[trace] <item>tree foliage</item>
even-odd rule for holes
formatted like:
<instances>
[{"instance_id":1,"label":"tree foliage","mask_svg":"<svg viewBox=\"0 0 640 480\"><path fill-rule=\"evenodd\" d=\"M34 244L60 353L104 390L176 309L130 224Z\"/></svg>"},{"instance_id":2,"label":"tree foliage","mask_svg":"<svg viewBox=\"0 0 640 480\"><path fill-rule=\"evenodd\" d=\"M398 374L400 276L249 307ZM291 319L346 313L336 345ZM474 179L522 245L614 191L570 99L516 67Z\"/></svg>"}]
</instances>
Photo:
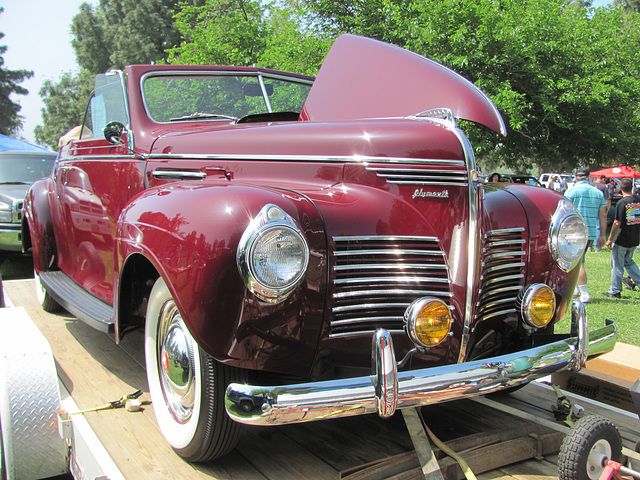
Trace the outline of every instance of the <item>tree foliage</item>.
<instances>
[{"instance_id":1,"label":"tree foliage","mask_svg":"<svg viewBox=\"0 0 640 480\"><path fill-rule=\"evenodd\" d=\"M74 36L72 43L79 66L95 74L102 73L112 68L122 69L126 65L136 63L149 63L165 61L167 57L167 51L178 44L181 37L173 18L174 12L178 5L195 5L203 2L200 0L101 0L96 7L86 3L81 4L79 13L73 18L71 29Z\"/></svg>"},{"instance_id":2,"label":"tree foliage","mask_svg":"<svg viewBox=\"0 0 640 480\"><path fill-rule=\"evenodd\" d=\"M74 76L71 72L65 72L57 83L47 79L41 88L39 93L45 105L42 113L44 125L38 125L34 131L36 139L39 144L44 144L57 149L59 138L72 128L82 124L87 100L92 90L94 76L86 71Z\"/></svg>"},{"instance_id":3,"label":"tree foliage","mask_svg":"<svg viewBox=\"0 0 640 480\"><path fill-rule=\"evenodd\" d=\"M185 64L211 64L249 66L254 65L306 74L316 74L332 42L331 38L307 24L307 12L295 3L285 4L262 2L255 0L207 0L205 4L200 6L182 6L176 16L176 24L183 38L180 45L170 50L169 62Z\"/></svg>"},{"instance_id":4,"label":"tree foliage","mask_svg":"<svg viewBox=\"0 0 640 480\"><path fill-rule=\"evenodd\" d=\"M327 27L334 30L368 35L406 47L446 65L474 82L491 97L507 121L509 134L493 148L494 140L472 133L481 157L493 163L503 163L515 169L525 169L533 163L544 168L551 165L567 169L579 164L624 162L636 157L640 141L639 111L640 89L638 70L640 62L638 15L625 15L622 9L588 9L578 2L568 3L562 0L480 0L473 2L454 0L375 0L375 13L369 21L364 18L371 9L371 3L358 0L307 0ZM381 22L386 28L376 30Z\"/></svg>"},{"instance_id":5,"label":"tree foliage","mask_svg":"<svg viewBox=\"0 0 640 480\"><path fill-rule=\"evenodd\" d=\"M174 63L253 65L315 75L334 38L345 32L367 36L405 47L450 67L475 83L494 101L506 120L509 135L500 139L479 128L464 125L472 139L480 160L489 166L498 164L526 171L532 166L568 170L579 164L602 165L634 162L640 149L640 27L639 0L618 0L610 7L593 9L589 0L333 0L189 0L101 0L97 8L84 4L73 21L74 45L80 66L93 74L131 63L167 62ZM55 96L68 90L49 84L43 93ZM53 113L47 122L56 122Z\"/></svg>"},{"instance_id":6,"label":"tree foliage","mask_svg":"<svg viewBox=\"0 0 640 480\"><path fill-rule=\"evenodd\" d=\"M18 84L33 76L33 71L25 70L10 70L4 67L4 59L3 57L7 50L7 46L0 46L0 134L10 136L15 134L23 126L23 119L19 114L21 106L10 98L13 95L26 95L29 91ZM4 38L4 34L0 32L0 40ZM4 9L0 6L0 15Z\"/></svg>"}]
</instances>

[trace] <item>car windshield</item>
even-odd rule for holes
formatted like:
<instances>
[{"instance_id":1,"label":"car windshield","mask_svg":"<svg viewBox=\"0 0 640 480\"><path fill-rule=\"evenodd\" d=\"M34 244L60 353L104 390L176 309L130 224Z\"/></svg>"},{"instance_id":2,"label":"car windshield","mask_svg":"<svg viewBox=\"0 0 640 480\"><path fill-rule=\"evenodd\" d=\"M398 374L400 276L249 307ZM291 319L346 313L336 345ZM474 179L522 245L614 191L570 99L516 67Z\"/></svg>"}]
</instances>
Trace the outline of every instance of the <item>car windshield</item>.
<instances>
[{"instance_id":1,"label":"car windshield","mask_svg":"<svg viewBox=\"0 0 640 480\"><path fill-rule=\"evenodd\" d=\"M45 154L30 154L26 155L18 154L5 154L0 157L0 184L30 184L39 179L50 175L52 171L55 157L54 153L47 153Z\"/></svg>"},{"instance_id":2,"label":"car windshield","mask_svg":"<svg viewBox=\"0 0 640 480\"><path fill-rule=\"evenodd\" d=\"M233 74L173 73L154 74L146 77L143 82L143 92L145 105L149 116L152 120L159 123L209 120L214 121L226 121L240 119L249 115L263 114L275 112L300 112L308 95L311 85L309 81L262 75Z\"/></svg>"}]
</instances>

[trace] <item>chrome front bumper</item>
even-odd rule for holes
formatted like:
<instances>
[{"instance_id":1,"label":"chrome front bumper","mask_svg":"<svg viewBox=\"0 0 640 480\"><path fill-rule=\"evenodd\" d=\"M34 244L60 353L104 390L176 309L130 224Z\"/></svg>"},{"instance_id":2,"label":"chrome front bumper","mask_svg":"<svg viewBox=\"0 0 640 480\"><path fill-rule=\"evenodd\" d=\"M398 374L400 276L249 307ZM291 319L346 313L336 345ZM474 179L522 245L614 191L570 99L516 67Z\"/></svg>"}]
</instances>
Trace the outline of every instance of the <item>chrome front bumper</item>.
<instances>
[{"instance_id":1,"label":"chrome front bumper","mask_svg":"<svg viewBox=\"0 0 640 480\"><path fill-rule=\"evenodd\" d=\"M373 340L373 371L371 376L272 387L230 384L226 392L226 409L232 420L251 425L277 425L373 413L386 417L391 415L398 409L415 407L491 393L546 376L561 370L577 371L584 367L587 356L608 352L615 346L617 335L615 323L608 321L605 327L589 332L585 307L580 301L573 301L571 336L553 343L506 355L463 363L403 372L397 372L391 337L385 330L379 330ZM263 406L245 411L231 401L244 396L260 399L253 404Z\"/></svg>"}]
</instances>

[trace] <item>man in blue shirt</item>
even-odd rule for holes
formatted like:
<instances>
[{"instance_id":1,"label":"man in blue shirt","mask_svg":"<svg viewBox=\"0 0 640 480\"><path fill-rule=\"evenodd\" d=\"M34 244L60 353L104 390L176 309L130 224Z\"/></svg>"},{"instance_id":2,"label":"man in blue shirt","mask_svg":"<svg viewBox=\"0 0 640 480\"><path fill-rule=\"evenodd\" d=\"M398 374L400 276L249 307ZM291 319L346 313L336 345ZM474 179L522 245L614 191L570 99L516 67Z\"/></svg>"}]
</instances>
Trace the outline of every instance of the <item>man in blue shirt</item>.
<instances>
[{"instance_id":1,"label":"man in blue shirt","mask_svg":"<svg viewBox=\"0 0 640 480\"><path fill-rule=\"evenodd\" d=\"M589 303L591 299L587 285L587 276L584 264L586 251L595 243L598 248L602 248L605 244L606 240L606 203L603 193L595 187L589 184L589 169L582 167L577 169L576 174L576 181L575 185L566 191L565 196L573 202L584 219L588 229L588 242L580 265L580 269L578 279L578 291L580 299L583 303ZM600 228L598 233L598 224Z\"/></svg>"}]
</instances>

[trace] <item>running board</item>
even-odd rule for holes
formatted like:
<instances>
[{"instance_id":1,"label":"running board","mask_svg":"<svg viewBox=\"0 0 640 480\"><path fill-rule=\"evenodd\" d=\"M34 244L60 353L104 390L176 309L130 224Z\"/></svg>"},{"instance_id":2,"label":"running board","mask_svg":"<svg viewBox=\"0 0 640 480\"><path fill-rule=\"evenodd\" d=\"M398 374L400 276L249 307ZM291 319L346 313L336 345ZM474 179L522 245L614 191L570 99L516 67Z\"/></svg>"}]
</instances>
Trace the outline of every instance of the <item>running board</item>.
<instances>
[{"instance_id":1,"label":"running board","mask_svg":"<svg viewBox=\"0 0 640 480\"><path fill-rule=\"evenodd\" d=\"M71 278L61 271L49 271L39 273L41 283L48 293L64 308L70 313L93 328L106 333L114 333L114 308L88 292L75 283Z\"/></svg>"}]
</instances>

